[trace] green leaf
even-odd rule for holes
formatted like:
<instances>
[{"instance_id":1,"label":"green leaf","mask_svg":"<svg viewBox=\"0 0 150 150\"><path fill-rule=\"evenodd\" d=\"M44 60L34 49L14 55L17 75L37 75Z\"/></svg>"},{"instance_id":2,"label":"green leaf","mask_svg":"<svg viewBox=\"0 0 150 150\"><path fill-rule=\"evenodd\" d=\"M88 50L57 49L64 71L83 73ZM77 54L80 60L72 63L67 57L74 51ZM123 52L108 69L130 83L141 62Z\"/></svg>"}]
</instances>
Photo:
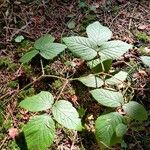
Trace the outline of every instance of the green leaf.
<instances>
[{"instance_id":1,"label":"green leaf","mask_svg":"<svg viewBox=\"0 0 150 150\"><path fill-rule=\"evenodd\" d=\"M119 137L123 137L126 133L128 129L127 125L126 125L122 123L121 123L117 125L116 130L116 135Z\"/></svg>"},{"instance_id":2,"label":"green leaf","mask_svg":"<svg viewBox=\"0 0 150 150\"><path fill-rule=\"evenodd\" d=\"M123 71L120 71L120 72L116 74L112 77L106 80L106 83L112 85L120 84L121 83L126 80L128 73Z\"/></svg>"},{"instance_id":3,"label":"green leaf","mask_svg":"<svg viewBox=\"0 0 150 150\"><path fill-rule=\"evenodd\" d=\"M81 131L82 130L81 119L79 119L79 115L75 108L73 107L71 103L65 100L60 100L54 104L52 108L52 113L56 121L65 127L69 129L73 129L79 131Z\"/></svg>"},{"instance_id":4,"label":"green leaf","mask_svg":"<svg viewBox=\"0 0 150 150\"><path fill-rule=\"evenodd\" d=\"M36 56L39 52L36 50L32 50L26 53L21 57L19 61L22 63L27 63L32 60L32 58Z\"/></svg>"},{"instance_id":5,"label":"green leaf","mask_svg":"<svg viewBox=\"0 0 150 150\"><path fill-rule=\"evenodd\" d=\"M40 50L40 55L46 59L53 59L55 57L67 48L64 44L55 43L51 43L46 45Z\"/></svg>"},{"instance_id":6,"label":"green leaf","mask_svg":"<svg viewBox=\"0 0 150 150\"><path fill-rule=\"evenodd\" d=\"M68 23L68 28L70 29L74 29L75 27L75 23L76 22L72 21Z\"/></svg>"},{"instance_id":7,"label":"green leaf","mask_svg":"<svg viewBox=\"0 0 150 150\"><path fill-rule=\"evenodd\" d=\"M141 56L141 59L143 63L149 67L150 67L150 56Z\"/></svg>"},{"instance_id":8,"label":"green leaf","mask_svg":"<svg viewBox=\"0 0 150 150\"><path fill-rule=\"evenodd\" d=\"M85 86L90 87L96 88L97 87L101 87L103 84L103 80L91 74L89 75L84 77L80 77L78 80L84 84Z\"/></svg>"},{"instance_id":9,"label":"green leaf","mask_svg":"<svg viewBox=\"0 0 150 150\"><path fill-rule=\"evenodd\" d=\"M123 105L123 109L127 115L131 118L136 120L141 121L147 120L148 116L147 112L143 106L143 105L140 104L134 101L130 101L129 103Z\"/></svg>"},{"instance_id":10,"label":"green leaf","mask_svg":"<svg viewBox=\"0 0 150 150\"><path fill-rule=\"evenodd\" d=\"M46 149L53 143L55 135L55 126L54 122L50 116L46 115L39 115L41 116L36 116L31 119L25 126L23 129L24 134L28 149L31 150L44 150Z\"/></svg>"},{"instance_id":11,"label":"green leaf","mask_svg":"<svg viewBox=\"0 0 150 150\"><path fill-rule=\"evenodd\" d=\"M110 69L112 65L112 59L103 59L105 60L98 59L94 59L96 60L92 60L88 62L87 63L87 64L90 68L91 69L95 72L97 73L102 72L108 72Z\"/></svg>"},{"instance_id":12,"label":"green leaf","mask_svg":"<svg viewBox=\"0 0 150 150\"><path fill-rule=\"evenodd\" d=\"M87 34L90 40L94 42L95 44L100 45L104 42L109 41L107 40L111 39L112 35L112 33L108 27L103 26L97 21L89 25L86 29Z\"/></svg>"},{"instance_id":13,"label":"green leaf","mask_svg":"<svg viewBox=\"0 0 150 150\"><path fill-rule=\"evenodd\" d=\"M117 59L125 53L131 48L132 48L132 45L131 45L119 40L114 40L116 41L111 41L105 42L101 45L100 46L99 50L99 54L102 58L103 59Z\"/></svg>"},{"instance_id":14,"label":"green leaf","mask_svg":"<svg viewBox=\"0 0 150 150\"><path fill-rule=\"evenodd\" d=\"M15 38L15 42L19 43L23 41L24 39L25 38L21 35L20 35Z\"/></svg>"},{"instance_id":15,"label":"green leaf","mask_svg":"<svg viewBox=\"0 0 150 150\"><path fill-rule=\"evenodd\" d=\"M102 89L97 89L90 91L90 92L96 101L97 101L101 104L108 107L117 107L121 106L124 102L123 96L120 92L116 92L108 90Z\"/></svg>"},{"instance_id":16,"label":"green leaf","mask_svg":"<svg viewBox=\"0 0 150 150\"><path fill-rule=\"evenodd\" d=\"M54 99L52 95L50 95L52 94L46 91L41 91L40 93L31 97L28 97L24 100L20 102L20 106L23 108L33 112L41 111L46 110L52 107L52 105L54 101Z\"/></svg>"},{"instance_id":17,"label":"green leaf","mask_svg":"<svg viewBox=\"0 0 150 150\"><path fill-rule=\"evenodd\" d=\"M108 146L113 146L111 145L113 138L113 137L115 133L116 126L121 123L122 123L123 118L120 114L116 112L113 112L105 115L103 115L97 118L99 119L96 120L95 127L95 132L96 138L98 142ZM114 142L113 144L115 144Z\"/></svg>"},{"instance_id":18,"label":"green leaf","mask_svg":"<svg viewBox=\"0 0 150 150\"><path fill-rule=\"evenodd\" d=\"M37 50L40 50L44 48L42 47L44 47L48 44L49 46L50 43L54 43L52 42L56 39L49 34L47 34L41 37L35 41L34 46Z\"/></svg>"},{"instance_id":19,"label":"green leaf","mask_svg":"<svg viewBox=\"0 0 150 150\"><path fill-rule=\"evenodd\" d=\"M67 37L63 38L63 40L67 46L71 51L73 53L77 56L83 58L81 59L90 60L97 56L96 48L95 44L88 39L88 38L76 36L71 36L73 37Z\"/></svg>"}]
</instances>

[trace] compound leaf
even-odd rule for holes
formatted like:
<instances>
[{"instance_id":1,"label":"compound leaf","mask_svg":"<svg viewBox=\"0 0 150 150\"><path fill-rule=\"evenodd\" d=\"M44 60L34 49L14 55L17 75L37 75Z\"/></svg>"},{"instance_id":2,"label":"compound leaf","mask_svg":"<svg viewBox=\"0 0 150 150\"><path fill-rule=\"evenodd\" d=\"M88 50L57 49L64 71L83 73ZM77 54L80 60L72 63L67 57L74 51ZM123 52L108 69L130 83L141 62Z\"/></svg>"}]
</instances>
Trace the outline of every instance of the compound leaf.
<instances>
[{"instance_id":1,"label":"compound leaf","mask_svg":"<svg viewBox=\"0 0 150 150\"><path fill-rule=\"evenodd\" d=\"M97 21L93 23L88 26L87 25L86 31L88 36L90 40L94 42L95 44L100 45L104 42L108 41L110 38L111 40L112 34L111 30L107 27L103 26Z\"/></svg>"},{"instance_id":2,"label":"compound leaf","mask_svg":"<svg viewBox=\"0 0 150 150\"><path fill-rule=\"evenodd\" d=\"M117 125L116 130L116 136L119 137L123 137L127 131L128 129L127 125L126 125L122 123L121 123Z\"/></svg>"},{"instance_id":3,"label":"compound leaf","mask_svg":"<svg viewBox=\"0 0 150 150\"><path fill-rule=\"evenodd\" d=\"M25 136L25 141L26 139L27 146L29 150L44 150L50 146L53 142L55 135L55 126L54 122L50 116L46 115L39 115L34 117L27 123L23 129L23 132Z\"/></svg>"},{"instance_id":4,"label":"compound leaf","mask_svg":"<svg viewBox=\"0 0 150 150\"><path fill-rule=\"evenodd\" d=\"M27 98L20 102L20 106L23 108L33 112L46 110L47 109L51 108L54 101L54 99L51 93L50 93L46 91L41 91L40 93L31 97L27 97Z\"/></svg>"},{"instance_id":5,"label":"compound leaf","mask_svg":"<svg viewBox=\"0 0 150 150\"><path fill-rule=\"evenodd\" d=\"M121 56L131 48L132 48L132 45L131 45L119 40L114 40L116 41L111 41L105 42L101 45L100 46L99 51L99 55L104 59L117 59Z\"/></svg>"},{"instance_id":6,"label":"compound leaf","mask_svg":"<svg viewBox=\"0 0 150 150\"><path fill-rule=\"evenodd\" d=\"M150 56L141 56L141 59L143 63L149 67L150 67Z\"/></svg>"},{"instance_id":7,"label":"compound leaf","mask_svg":"<svg viewBox=\"0 0 150 150\"><path fill-rule=\"evenodd\" d=\"M54 43L52 42L56 39L49 34L47 34L45 35L41 37L35 41L34 46L37 50L40 50L44 48L42 47L46 47L44 46L48 44L49 45L50 43Z\"/></svg>"},{"instance_id":8,"label":"compound leaf","mask_svg":"<svg viewBox=\"0 0 150 150\"><path fill-rule=\"evenodd\" d=\"M127 115L131 118L136 120L141 121L147 120L148 116L147 112L143 106L143 105L140 104L134 101L130 101L129 103L123 105L123 109Z\"/></svg>"},{"instance_id":9,"label":"compound leaf","mask_svg":"<svg viewBox=\"0 0 150 150\"><path fill-rule=\"evenodd\" d=\"M81 59L90 60L97 56L96 48L95 44L88 39L88 38L76 36L71 36L73 37L67 37L63 38L63 40L72 53L73 53L77 56L83 58Z\"/></svg>"},{"instance_id":10,"label":"compound leaf","mask_svg":"<svg viewBox=\"0 0 150 150\"><path fill-rule=\"evenodd\" d=\"M113 139L113 137L115 133L116 126L121 123L122 123L123 118L122 117L119 113L115 112L110 113L105 115L103 115L97 118L95 125L95 132L97 141L101 144L103 144L107 146L111 146L111 143L116 144L112 141Z\"/></svg>"},{"instance_id":11,"label":"compound leaf","mask_svg":"<svg viewBox=\"0 0 150 150\"><path fill-rule=\"evenodd\" d=\"M73 130L81 131L82 130L81 119L80 120L79 115L75 108L73 107L71 103L65 100L60 100L54 104L52 108L52 113L54 117L55 120L59 123L65 127L69 129L75 129Z\"/></svg>"},{"instance_id":12,"label":"compound leaf","mask_svg":"<svg viewBox=\"0 0 150 150\"><path fill-rule=\"evenodd\" d=\"M40 55L46 59L53 59L55 57L67 48L64 44L56 43L50 43L43 45L43 46L40 50Z\"/></svg>"},{"instance_id":13,"label":"compound leaf","mask_svg":"<svg viewBox=\"0 0 150 150\"><path fill-rule=\"evenodd\" d=\"M120 92L116 92L108 90L102 89L97 89L90 91L90 92L96 101L97 101L101 104L108 107L117 107L121 106L124 102L123 96Z\"/></svg>"},{"instance_id":14,"label":"compound leaf","mask_svg":"<svg viewBox=\"0 0 150 150\"><path fill-rule=\"evenodd\" d=\"M121 71L119 72L112 77L106 80L106 83L112 85L120 84L121 83L126 80L128 73L123 71Z\"/></svg>"},{"instance_id":15,"label":"compound leaf","mask_svg":"<svg viewBox=\"0 0 150 150\"><path fill-rule=\"evenodd\" d=\"M80 77L78 80L84 84L85 86L90 87L96 88L97 87L101 87L103 84L103 80L91 74L89 75L84 77Z\"/></svg>"},{"instance_id":16,"label":"compound leaf","mask_svg":"<svg viewBox=\"0 0 150 150\"><path fill-rule=\"evenodd\" d=\"M36 56L39 52L36 50L32 50L26 53L21 57L19 61L22 63L27 63L32 60L32 58Z\"/></svg>"}]
</instances>

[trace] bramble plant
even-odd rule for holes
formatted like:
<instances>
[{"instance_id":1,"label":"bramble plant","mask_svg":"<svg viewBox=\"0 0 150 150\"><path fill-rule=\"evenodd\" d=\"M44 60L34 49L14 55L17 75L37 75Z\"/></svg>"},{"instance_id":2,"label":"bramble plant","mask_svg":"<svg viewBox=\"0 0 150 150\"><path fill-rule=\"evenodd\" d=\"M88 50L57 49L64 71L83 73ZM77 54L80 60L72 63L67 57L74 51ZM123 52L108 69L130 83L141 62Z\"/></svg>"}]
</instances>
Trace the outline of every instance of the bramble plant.
<instances>
[{"instance_id":1,"label":"bramble plant","mask_svg":"<svg viewBox=\"0 0 150 150\"><path fill-rule=\"evenodd\" d=\"M78 113L71 103L65 100L61 100L57 101L54 104L54 98L51 93L50 93L46 91L41 91L40 93L31 97L29 97L22 101L20 104L21 107L27 109L28 111L35 112L44 111L50 109L52 113L53 117L53 119L51 115L45 114L34 116L27 124L23 129L23 130L29 150L31 149L44 150L49 146L51 145L54 139L55 135L55 124L54 120L55 120L59 123L65 127L69 129L73 129L79 131L83 130L82 129L81 120Z\"/></svg>"},{"instance_id":2,"label":"bramble plant","mask_svg":"<svg viewBox=\"0 0 150 150\"><path fill-rule=\"evenodd\" d=\"M25 63L27 63L34 57L38 54L40 54L43 58L48 59L53 59L55 57L67 48L64 44L56 43L54 43L55 38L48 34L44 36L43 36L37 40L35 41L34 46L31 51L28 52L24 55L23 56L20 60L20 62Z\"/></svg>"},{"instance_id":3,"label":"bramble plant","mask_svg":"<svg viewBox=\"0 0 150 150\"><path fill-rule=\"evenodd\" d=\"M68 82L75 80L82 82L86 87L93 88L90 92L93 98L100 104L106 107L111 107L112 112L106 113L98 117L95 123L95 135L101 149L112 146L123 141L123 137L128 129L128 125L133 121L142 121L146 120L148 116L146 111L144 107L140 104L132 100L126 93L127 89L130 88L134 91L131 87L126 87L126 90L120 90L119 86L127 86L127 83L124 81L127 79L128 73L124 71L117 72L114 76L108 73L111 67L113 59L117 59L126 52L132 47L131 45L119 40L107 41L111 39L112 33L109 28L103 26L98 22L94 22L87 27L86 30L88 37L72 36L63 38L63 40L66 45L63 44L53 43L54 39L51 35L46 35L37 40L34 45L34 49L23 56L20 60L23 63L29 62L36 54L40 54L43 57L47 59L52 59L68 47L69 50L75 55L86 61L88 66L92 69L92 74L85 76L77 78L64 78L53 75L46 75L49 77L64 79L66 81L63 87L64 88ZM35 149L40 150L44 150L51 145L54 139L55 133L55 124L53 120L54 119L60 124L69 129L80 131L83 129L81 124L81 120L78 113L71 103L66 100L58 100L57 98L54 104L54 99L50 92L43 91L38 94L27 98L20 103L21 107L33 112L42 111L49 109L51 113L37 116L33 117L25 126L23 130L27 144L29 150ZM149 58L146 56L140 57L144 63L149 66ZM43 71L43 77L46 76Z\"/></svg>"}]
</instances>

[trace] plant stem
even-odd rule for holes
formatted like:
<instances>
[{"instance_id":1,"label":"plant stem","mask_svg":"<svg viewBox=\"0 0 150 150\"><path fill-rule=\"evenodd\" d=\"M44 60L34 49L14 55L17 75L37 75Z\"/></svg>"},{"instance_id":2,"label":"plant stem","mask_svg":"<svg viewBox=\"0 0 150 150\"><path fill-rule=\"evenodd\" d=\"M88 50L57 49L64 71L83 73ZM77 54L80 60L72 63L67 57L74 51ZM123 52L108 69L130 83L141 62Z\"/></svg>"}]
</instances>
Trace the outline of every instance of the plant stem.
<instances>
[{"instance_id":1,"label":"plant stem","mask_svg":"<svg viewBox=\"0 0 150 150\"><path fill-rule=\"evenodd\" d=\"M56 99L57 102L60 98L63 92L69 81L67 78L59 94Z\"/></svg>"},{"instance_id":2,"label":"plant stem","mask_svg":"<svg viewBox=\"0 0 150 150\"><path fill-rule=\"evenodd\" d=\"M41 67L42 71L42 75L45 75L45 71L44 70L42 58L40 58Z\"/></svg>"},{"instance_id":3,"label":"plant stem","mask_svg":"<svg viewBox=\"0 0 150 150\"><path fill-rule=\"evenodd\" d=\"M43 76L41 76L39 77L33 81L28 84L20 90L19 90L18 94L19 93L33 84L42 79Z\"/></svg>"},{"instance_id":4,"label":"plant stem","mask_svg":"<svg viewBox=\"0 0 150 150\"><path fill-rule=\"evenodd\" d=\"M66 78L60 77L55 75L42 75L42 76L44 78L44 77L49 77L49 78L57 78L57 79L61 79L61 80L67 80ZM69 79L68 80L69 80Z\"/></svg>"}]
</instances>

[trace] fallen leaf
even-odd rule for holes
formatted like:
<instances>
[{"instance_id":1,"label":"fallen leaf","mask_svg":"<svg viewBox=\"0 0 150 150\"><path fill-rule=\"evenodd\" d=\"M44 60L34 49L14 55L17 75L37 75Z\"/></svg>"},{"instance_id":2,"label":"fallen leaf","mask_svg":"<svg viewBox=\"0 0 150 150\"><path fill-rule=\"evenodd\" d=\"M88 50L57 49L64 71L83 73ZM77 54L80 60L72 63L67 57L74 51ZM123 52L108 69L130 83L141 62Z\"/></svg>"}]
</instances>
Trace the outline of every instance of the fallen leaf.
<instances>
[{"instance_id":1,"label":"fallen leaf","mask_svg":"<svg viewBox=\"0 0 150 150\"><path fill-rule=\"evenodd\" d=\"M10 138L15 139L15 138L19 133L17 128L12 128L14 127L10 128L8 131L8 135L9 133Z\"/></svg>"},{"instance_id":2,"label":"fallen leaf","mask_svg":"<svg viewBox=\"0 0 150 150\"><path fill-rule=\"evenodd\" d=\"M144 30L149 26L147 25L139 25L138 28L140 30Z\"/></svg>"},{"instance_id":3,"label":"fallen leaf","mask_svg":"<svg viewBox=\"0 0 150 150\"><path fill-rule=\"evenodd\" d=\"M138 72L140 76L145 77L143 76L148 76L146 72L143 70L139 70Z\"/></svg>"},{"instance_id":4,"label":"fallen leaf","mask_svg":"<svg viewBox=\"0 0 150 150\"><path fill-rule=\"evenodd\" d=\"M76 95L72 95L74 96L71 96L71 99L73 103L77 103L78 97Z\"/></svg>"}]
</instances>

